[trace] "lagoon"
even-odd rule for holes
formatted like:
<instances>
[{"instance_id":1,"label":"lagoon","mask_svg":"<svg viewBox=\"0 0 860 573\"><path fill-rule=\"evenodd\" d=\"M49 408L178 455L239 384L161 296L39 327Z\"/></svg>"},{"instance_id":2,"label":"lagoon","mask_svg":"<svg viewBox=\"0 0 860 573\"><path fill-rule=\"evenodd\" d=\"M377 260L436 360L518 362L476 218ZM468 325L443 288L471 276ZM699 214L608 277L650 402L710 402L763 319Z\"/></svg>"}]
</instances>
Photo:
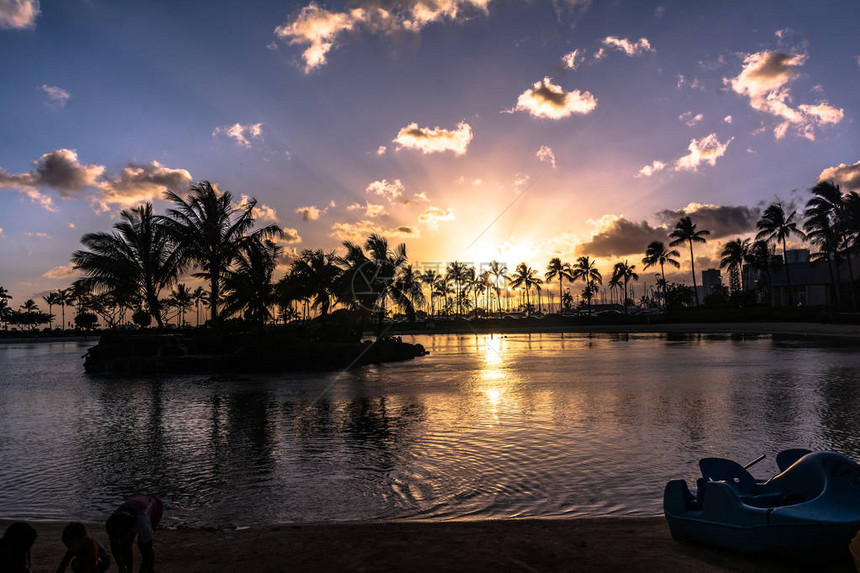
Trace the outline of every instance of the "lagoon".
<instances>
[{"instance_id":1,"label":"lagoon","mask_svg":"<svg viewBox=\"0 0 860 573\"><path fill-rule=\"evenodd\" d=\"M676 477L693 479L701 456L726 456L746 462L765 452L769 457L752 469L761 478L775 470L774 453L789 446L833 450L860 458L860 352L847 346L780 335L544 334L406 336L403 341L423 344L431 354L414 360L342 372L247 376L177 376L157 378L113 378L84 375L80 358L91 342L0 345L0 518L101 520L126 496L137 491L161 493L167 506L166 525L227 527L292 522L409 519L431 520L660 514L664 482Z\"/></svg>"}]
</instances>

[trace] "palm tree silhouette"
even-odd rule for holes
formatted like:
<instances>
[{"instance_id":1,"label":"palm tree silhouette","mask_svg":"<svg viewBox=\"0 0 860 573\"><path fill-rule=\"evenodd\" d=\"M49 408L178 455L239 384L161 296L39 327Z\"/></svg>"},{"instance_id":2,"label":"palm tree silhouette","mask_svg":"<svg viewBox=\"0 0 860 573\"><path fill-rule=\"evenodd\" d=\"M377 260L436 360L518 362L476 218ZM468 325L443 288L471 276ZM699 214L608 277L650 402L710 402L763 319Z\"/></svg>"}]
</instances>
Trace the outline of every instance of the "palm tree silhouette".
<instances>
[{"instance_id":1,"label":"palm tree silhouette","mask_svg":"<svg viewBox=\"0 0 860 573\"><path fill-rule=\"evenodd\" d=\"M295 285L300 285L304 295L314 299L313 307L319 309L321 316L325 317L328 313L336 296L336 286L343 273L342 269L336 264L338 260L334 252L326 253L320 249L313 250L305 249L300 254L299 258L291 263L290 278Z\"/></svg>"},{"instance_id":2,"label":"palm tree silhouette","mask_svg":"<svg viewBox=\"0 0 860 573\"><path fill-rule=\"evenodd\" d=\"M216 186L207 181L202 181L190 186L188 196L184 198L171 191L165 192L165 198L173 202L175 207L167 210L167 217L161 218L186 260L196 264L200 271L191 275L208 281L210 286L210 310L213 323L217 321L223 280L227 272L243 251L243 245L254 226L254 209L257 201L252 198L235 206L231 192L218 190ZM281 228L273 224L256 231L252 235L261 240L283 236Z\"/></svg>"},{"instance_id":3,"label":"palm tree silhouette","mask_svg":"<svg viewBox=\"0 0 860 573\"><path fill-rule=\"evenodd\" d=\"M531 308L529 296L529 291L532 286L536 286L542 283L541 279L537 275L537 271L529 266L524 262L518 264L511 278L510 285L513 288L518 288L521 286L525 289L526 299L526 309L529 314Z\"/></svg>"},{"instance_id":4,"label":"palm tree silhouette","mask_svg":"<svg viewBox=\"0 0 860 573\"><path fill-rule=\"evenodd\" d=\"M415 272L411 264L403 264L395 278L395 288L408 297L410 305L404 305L411 320L414 320L415 307L416 303L423 306L424 300L424 296L421 284L420 273Z\"/></svg>"},{"instance_id":5,"label":"palm tree silhouette","mask_svg":"<svg viewBox=\"0 0 860 573\"><path fill-rule=\"evenodd\" d=\"M52 323L54 316L52 313L52 309L53 305L58 304L58 300L57 293L53 291L42 297L43 299L49 307L49 329L53 330L53 326Z\"/></svg>"},{"instance_id":6,"label":"palm tree silhouette","mask_svg":"<svg viewBox=\"0 0 860 573\"><path fill-rule=\"evenodd\" d=\"M630 265L628 261L624 260L623 262L617 262L613 268L613 278L617 276L623 282L624 296L624 305L625 313L629 313L627 301L628 301L628 285L629 281L638 281L639 276L635 271L636 265Z\"/></svg>"},{"instance_id":7,"label":"palm tree silhouette","mask_svg":"<svg viewBox=\"0 0 860 573\"><path fill-rule=\"evenodd\" d=\"M830 230L826 232L833 234L832 240L824 241L829 244L833 243L828 249L836 259L840 259L842 251L848 251L847 259L850 281L850 294L853 308L857 308L854 273L850 253L852 239L851 226L852 219L848 203L839 186L831 181L821 181L810 190L814 196L807 202L805 216L808 221L813 221L811 226L823 231L826 223ZM838 276L838 261L835 269ZM839 285L834 288L839 292ZM831 261L829 255L826 260Z\"/></svg>"},{"instance_id":8,"label":"palm tree silhouette","mask_svg":"<svg viewBox=\"0 0 860 573\"><path fill-rule=\"evenodd\" d=\"M499 313L501 313L501 305L500 294L499 279L504 277L507 281L507 276L508 270L506 265L495 260L494 260L489 263L488 269L490 273L494 278L495 285L494 285L497 298L498 308Z\"/></svg>"},{"instance_id":9,"label":"palm tree silhouette","mask_svg":"<svg viewBox=\"0 0 860 573\"><path fill-rule=\"evenodd\" d=\"M797 224L794 220L796 210L787 215L781 201L776 201L766 208L761 218L756 225L759 230L756 236L756 240L763 240L767 242L781 242L783 249L783 260L785 266L790 306L794 306L794 299L791 284L790 270L787 261L787 252L786 241L793 233L805 240L805 234L797 228Z\"/></svg>"},{"instance_id":10,"label":"palm tree silhouette","mask_svg":"<svg viewBox=\"0 0 860 573\"><path fill-rule=\"evenodd\" d=\"M721 253L720 268L722 269L728 267L730 275L730 288L732 293L736 294L744 290L744 286L742 283L742 270L743 264L747 258L750 248L750 239L737 239L726 242Z\"/></svg>"},{"instance_id":11,"label":"palm tree silhouette","mask_svg":"<svg viewBox=\"0 0 860 573\"><path fill-rule=\"evenodd\" d=\"M572 271L569 263L562 262L559 257L553 257L550 261L547 267L547 271L544 276L548 284L549 282L558 277L559 285L559 312L561 312L561 303L563 295L563 282L565 278L572 283L573 280Z\"/></svg>"},{"instance_id":12,"label":"palm tree silhouette","mask_svg":"<svg viewBox=\"0 0 860 573\"><path fill-rule=\"evenodd\" d=\"M114 225L115 233L88 233L82 237L81 242L88 250L76 250L71 257L74 267L85 272L87 277L79 281L85 292L94 288L102 288L109 292L140 292L147 305L150 313L161 328L163 324L159 292L175 281L177 276L183 269L183 258L163 224L162 219L154 216L150 202L130 210L121 211L121 221Z\"/></svg>"},{"instance_id":13,"label":"palm tree silhouette","mask_svg":"<svg viewBox=\"0 0 860 573\"><path fill-rule=\"evenodd\" d=\"M420 281L429 286L430 298L430 315L432 316L435 314L434 297L436 293L436 283L440 280L441 276L435 269L427 269L424 273L420 275Z\"/></svg>"},{"instance_id":14,"label":"palm tree silhouette","mask_svg":"<svg viewBox=\"0 0 860 573\"><path fill-rule=\"evenodd\" d=\"M272 279L282 248L271 240L261 239L257 234L248 239L242 241L239 253L231 267L224 272L223 282L224 290L224 313L228 316L242 311L244 319L259 324L263 324L272 318L271 307L275 300L275 292Z\"/></svg>"},{"instance_id":15,"label":"palm tree silhouette","mask_svg":"<svg viewBox=\"0 0 860 573\"><path fill-rule=\"evenodd\" d=\"M61 326L62 330L66 330L67 326L65 319L65 307L74 303L74 295L72 289L67 288L65 289L61 289L56 292L57 298L57 304L60 304L62 316L62 324Z\"/></svg>"},{"instance_id":16,"label":"palm tree silhouette","mask_svg":"<svg viewBox=\"0 0 860 573\"><path fill-rule=\"evenodd\" d=\"M841 306L841 294L840 290L841 279L839 269L839 265L842 259L840 246L843 242L837 227L832 219L826 213L811 211L804 224L804 230L808 239L820 249L810 257L815 262L827 261L832 291L837 307Z\"/></svg>"},{"instance_id":17,"label":"palm tree silhouette","mask_svg":"<svg viewBox=\"0 0 860 573\"><path fill-rule=\"evenodd\" d=\"M456 296L457 312L458 316L462 314L462 291L461 284L466 280L467 264L460 262L454 261L449 263L446 270L447 277L454 282Z\"/></svg>"},{"instance_id":18,"label":"palm tree silhouette","mask_svg":"<svg viewBox=\"0 0 860 573\"><path fill-rule=\"evenodd\" d=\"M680 268L680 263L672 257L680 257L680 253L674 249L669 250L663 242L659 241L654 241L647 246L645 256L642 260L645 270L656 264L660 265L663 295L663 303L665 311L666 295L666 280L665 276L664 265L667 264L676 268Z\"/></svg>"},{"instance_id":19,"label":"palm tree silhouette","mask_svg":"<svg viewBox=\"0 0 860 573\"><path fill-rule=\"evenodd\" d=\"M199 286L193 291L191 296L195 306L196 315L195 326L199 327L200 323L200 303L205 301L207 297L206 291L200 286Z\"/></svg>"},{"instance_id":20,"label":"palm tree silhouette","mask_svg":"<svg viewBox=\"0 0 860 573\"><path fill-rule=\"evenodd\" d=\"M689 216L684 216L676 224L675 229L669 236L675 238L670 242L670 246L677 246L684 243L689 243L691 262L691 271L693 282L693 289L695 294L696 306L700 304L697 287L695 273L695 264L693 252L693 243L706 243L705 236L709 235L711 231L705 230L697 230L697 225L693 224Z\"/></svg>"},{"instance_id":21,"label":"palm tree silhouette","mask_svg":"<svg viewBox=\"0 0 860 573\"><path fill-rule=\"evenodd\" d=\"M179 283L171 293L169 299L172 305L178 310L179 316L179 326L184 326L185 322L185 314L188 308L192 307L193 301L192 293L184 283Z\"/></svg>"},{"instance_id":22,"label":"palm tree silhouette","mask_svg":"<svg viewBox=\"0 0 860 573\"><path fill-rule=\"evenodd\" d=\"M586 287L584 291L585 297L587 299L590 313L591 307L591 301L597 291L594 283L602 284L602 276L597 268L596 261L587 256L580 256L572 267L572 273L573 281L582 280L586 283Z\"/></svg>"}]
</instances>

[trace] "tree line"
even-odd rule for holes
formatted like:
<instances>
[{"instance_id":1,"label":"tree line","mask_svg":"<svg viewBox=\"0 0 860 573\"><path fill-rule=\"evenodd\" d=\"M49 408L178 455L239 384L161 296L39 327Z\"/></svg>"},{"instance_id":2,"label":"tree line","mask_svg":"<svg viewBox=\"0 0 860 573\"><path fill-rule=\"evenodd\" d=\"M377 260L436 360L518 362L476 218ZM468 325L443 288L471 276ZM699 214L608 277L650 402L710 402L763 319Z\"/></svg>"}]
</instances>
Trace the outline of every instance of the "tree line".
<instances>
[{"instance_id":1,"label":"tree line","mask_svg":"<svg viewBox=\"0 0 860 573\"><path fill-rule=\"evenodd\" d=\"M70 286L44 295L47 314L31 299L16 309L9 307L10 293L0 286L0 321L32 329L41 324L53 325L55 305L61 307L61 327L66 328L65 306L76 306L75 326L88 328L100 320L109 327L126 322L130 315L135 324L163 326L172 319L183 325L191 311L200 325L201 305L211 324L232 316L252 323L283 322L330 313L336 306L377 315L381 322L394 309L413 319L418 311L428 316L500 315L505 312L543 313L543 289L558 281L558 311L576 306L569 287L580 281L579 305L589 308L604 286L596 260L586 254L570 264L554 256L543 273L521 261L512 271L496 260L481 268L454 260L444 268L417 270L409 261L405 244L394 246L383 236L373 234L362 244L344 241L344 254L307 248L291 260L283 278L274 279L284 248L277 242L284 230L273 224L256 229L254 198L236 203L231 193L203 180L191 186L184 197L169 191L164 197L172 203L164 215L156 215L150 202L122 212L112 232L86 233L81 239L83 248L74 252L70 261L85 275ZM860 247L860 198L856 192L843 193L839 186L827 180L814 186L801 218L777 199L762 212L754 238L739 238L725 242L720 254L720 267L729 271L730 296L739 300L753 290L767 301L774 268L783 267L792 298L790 268L785 265L788 242L793 236L816 247L811 260L828 265L834 302L842 304L841 262L848 262L850 304L856 309L856 284L851 257ZM698 228L689 215L679 219L665 242L656 240L646 246L641 270L659 267L655 293L643 293L637 304L666 307L673 299L699 303L693 247L707 242L710 231ZM606 286L610 296L626 309L638 302L629 293L639 278L637 265L626 260L615 262ZM688 249L693 288L666 281L665 267L680 268L681 252L673 247ZM187 275L205 282L193 290L179 280ZM755 285L744 284L744 264L756 275Z\"/></svg>"}]
</instances>

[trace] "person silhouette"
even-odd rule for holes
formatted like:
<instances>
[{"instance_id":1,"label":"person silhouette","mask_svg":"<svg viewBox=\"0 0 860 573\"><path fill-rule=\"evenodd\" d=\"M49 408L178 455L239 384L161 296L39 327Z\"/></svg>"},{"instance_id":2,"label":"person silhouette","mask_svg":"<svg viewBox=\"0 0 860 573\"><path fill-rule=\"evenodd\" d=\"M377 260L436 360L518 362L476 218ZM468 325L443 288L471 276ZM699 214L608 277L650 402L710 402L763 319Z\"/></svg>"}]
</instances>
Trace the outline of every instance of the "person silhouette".
<instances>
[{"instance_id":1,"label":"person silhouette","mask_svg":"<svg viewBox=\"0 0 860 573\"><path fill-rule=\"evenodd\" d=\"M37 537L37 532L28 524L24 522L17 522L10 524L0 542L0 570L4 573L30 573L30 551Z\"/></svg>"},{"instance_id":2,"label":"person silhouette","mask_svg":"<svg viewBox=\"0 0 860 573\"><path fill-rule=\"evenodd\" d=\"M124 502L111 516L107 521L105 527L110 540L111 551L119 569L119 573L132 573L133 565L132 544L136 535L141 557L140 573L153 573L154 566L153 532L160 522L163 512L163 505L160 498L152 495L136 494Z\"/></svg>"}]
</instances>

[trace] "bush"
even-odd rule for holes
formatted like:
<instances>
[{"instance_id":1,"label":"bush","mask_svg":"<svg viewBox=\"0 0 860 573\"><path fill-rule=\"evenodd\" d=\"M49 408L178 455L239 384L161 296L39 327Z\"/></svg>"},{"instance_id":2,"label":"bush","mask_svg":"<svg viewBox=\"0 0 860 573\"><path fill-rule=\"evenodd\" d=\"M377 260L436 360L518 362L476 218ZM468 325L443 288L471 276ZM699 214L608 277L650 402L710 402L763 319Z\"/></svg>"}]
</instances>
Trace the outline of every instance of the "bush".
<instances>
[{"instance_id":1,"label":"bush","mask_svg":"<svg viewBox=\"0 0 860 573\"><path fill-rule=\"evenodd\" d=\"M139 309L132 314L132 319L133 323L143 328L150 327L152 320L151 314L143 309Z\"/></svg>"}]
</instances>

